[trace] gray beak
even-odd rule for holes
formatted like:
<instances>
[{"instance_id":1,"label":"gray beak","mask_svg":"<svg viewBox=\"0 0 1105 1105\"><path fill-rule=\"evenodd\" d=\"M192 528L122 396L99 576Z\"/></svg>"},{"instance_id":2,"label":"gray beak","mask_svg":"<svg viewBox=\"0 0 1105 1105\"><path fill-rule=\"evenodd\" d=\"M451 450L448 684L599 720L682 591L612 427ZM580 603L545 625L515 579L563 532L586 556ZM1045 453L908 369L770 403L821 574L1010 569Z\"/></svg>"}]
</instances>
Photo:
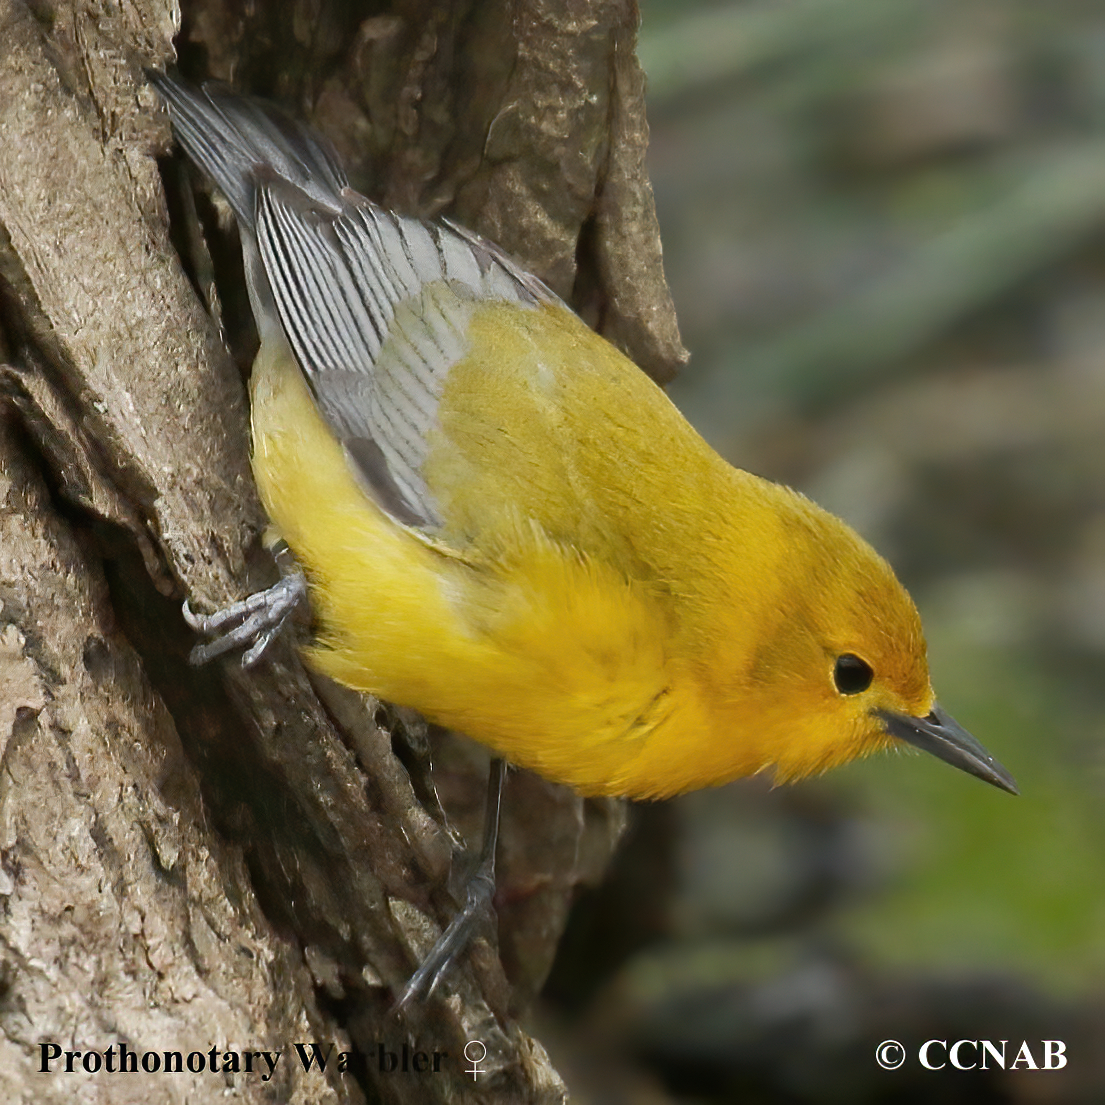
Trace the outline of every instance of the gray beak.
<instances>
[{"instance_id":1,"label":"gray beak","mask_svg":"<svg viewBox=\"0 0 1105 1105\"><path fill-rule=\"evenodd\" d=\"M1012 776L982 745L938 706L934 706L930 714L923 718L911 716L888 710L875 710L875 714L882 722L888 734L921 749L954 766L1014 795L1020 793Z\"/></svg>"}]
</instances>

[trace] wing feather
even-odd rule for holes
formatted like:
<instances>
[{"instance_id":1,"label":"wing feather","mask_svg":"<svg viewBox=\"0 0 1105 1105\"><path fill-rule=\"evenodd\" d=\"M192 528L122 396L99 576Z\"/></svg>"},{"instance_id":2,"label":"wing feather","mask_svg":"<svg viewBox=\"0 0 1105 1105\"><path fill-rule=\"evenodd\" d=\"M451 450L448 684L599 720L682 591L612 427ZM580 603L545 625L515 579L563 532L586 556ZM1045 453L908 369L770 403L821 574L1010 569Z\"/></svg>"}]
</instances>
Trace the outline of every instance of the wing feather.
<instances>
[{"instance_id":1,"label":"wing feather","mask_svg":"<svg viewBox=\"0 0 1105 1105\"><path fill-rule=\"evenodd\" d=\"M256 311L274 312L323 414L380 506L402 522L434 530L442 521L423 469L438 416L438 404L450 370L466 355L468 322L479 303L498 299L529 306L559 301L538 279L518 268L498 247L452 222L429 225L385 210L351 190L335 150L325 139L275 106L211 83L198 90L162 74L149 74L169 105L177 140L227 196L242 229L249 259L252 236L269 295L251 293Z\"/></svg>"},{"instance_id":2,"label":"wing feather","mask_svg":"<svg viewBox=\"0 0 1105 1105\"><path fill-rule=\"evenodd\" d=\"M349 449L360 472L386 509L393 509L398 491L403 519L431 529L441 525L436 502L422 470L437 417L437 408L448 372L465 356L468 319L478 303L494 297L529 305L554 298L537 280L520 271L490 244L448 225L432 226L387 212L345 188L340 214L319 206L292 184L266 173L259 176L256 230L260 253L283 328L324 415L343 441L373 441L375 449ZM381 459L387 474L387 488L380 487Z\"/></svg>"}]
</instances>

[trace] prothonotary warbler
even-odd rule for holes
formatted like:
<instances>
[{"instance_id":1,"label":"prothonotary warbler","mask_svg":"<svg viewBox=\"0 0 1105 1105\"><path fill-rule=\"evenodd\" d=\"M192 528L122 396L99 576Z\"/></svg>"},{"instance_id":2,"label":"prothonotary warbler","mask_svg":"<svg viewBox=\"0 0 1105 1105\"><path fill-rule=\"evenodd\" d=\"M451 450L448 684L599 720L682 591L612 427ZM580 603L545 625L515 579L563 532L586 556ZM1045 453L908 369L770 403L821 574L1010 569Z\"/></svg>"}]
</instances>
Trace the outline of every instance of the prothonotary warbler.
<instances>
[{"instance_id":1,"label":"prothonotary warbler","mask_svg":"<svg viewBox=\"0 0 1105 1105\"><path fill-rule=\"evenodd\" d=\"M794 780L905 741L1014 794L1013 778L934 702L918 611L886 562L850 528L800 494L730 466L710 448L645 374L493 244L452 223L425 223L388 212L352 190L330 144L273 106L212 85L197 90L154 73L181 145L225 193L241 230L250 296L261 339L251 381L253 468L265 509L305 573L319 634L305 654L310 664L345 685L409 707L483 743L504 759L589 794L655 799L765 771ZM263 603L243 606L235 643L259 630L262 647L296 589L279 586Z\"/></svg>"}]
</instances>

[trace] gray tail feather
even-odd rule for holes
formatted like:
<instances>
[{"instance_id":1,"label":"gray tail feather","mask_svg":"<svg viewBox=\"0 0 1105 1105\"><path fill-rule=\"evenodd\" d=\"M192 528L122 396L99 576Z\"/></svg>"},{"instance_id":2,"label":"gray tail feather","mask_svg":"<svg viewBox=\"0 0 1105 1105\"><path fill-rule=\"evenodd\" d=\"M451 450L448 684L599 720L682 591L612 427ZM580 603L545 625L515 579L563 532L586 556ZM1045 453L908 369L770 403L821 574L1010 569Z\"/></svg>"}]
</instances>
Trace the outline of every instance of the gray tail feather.
<instances>
[{"instance_id":1,"label":"gray tail feather","mask_svg":"<svg viewBox=\"0 0 1105 1105\"><path fill-rule=\"evenodd\" d=\"M258 171L267 169L298 187L317 203L330 208L341 208L339 194L349 183L335 150L325 138L268 101L239 94L215 82L206 82L201 89L157 71L147 69L147 75L168 105L174 134L191 160L201 167L225 195L241 226L252 231L255 227L255 189Z\"/></svg>"}]
</instances>

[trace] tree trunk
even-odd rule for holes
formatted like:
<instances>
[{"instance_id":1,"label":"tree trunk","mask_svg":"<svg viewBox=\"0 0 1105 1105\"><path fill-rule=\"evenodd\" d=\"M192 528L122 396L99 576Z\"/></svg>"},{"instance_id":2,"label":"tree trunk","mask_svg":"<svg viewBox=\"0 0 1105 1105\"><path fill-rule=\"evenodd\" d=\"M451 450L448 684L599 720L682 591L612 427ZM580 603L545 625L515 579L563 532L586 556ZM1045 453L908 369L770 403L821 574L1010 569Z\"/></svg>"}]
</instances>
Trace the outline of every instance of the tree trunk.
<instances>
[{"instance_id":1,"label":"tree trunk","mask_svg":"<svg viewBox=\"0 0 1105 1105\"><path fill-rule=\"evenodd\" d=\"M259 542L265 523L250 476L244 372L254 347L233 235L201 196L197 207L142 67L168 64L175 39L186 77L224 77L313 118L341 149L357 188L406 213L447 215L499 242L661 381L683 360L665 284L644 156L643 80L633 55L637 14L632 2L411 0L372 15L336 0L260 6L223 0L185 4L183 27L170 0L0 2L0 946L0 1096L6 1101L216 1102L233 1086L241 1099L272 1101L562 1101L566 1089L540 1047L515 1021L546 975L574 888L599 878L623 824L619 804L587 801L523 773L511 776L505 800L499 944L480 940L434 996L399 1019L387 1014L394 994L455 908L451 822L477 833L485 763L472 745L306 673L289 643L248 673L234 661L192 669L182 599L209 610L272 581L276 571ZM475 1079L463 1054L470 1039L487 1049Z\"/></svg>"}]
</instances>

